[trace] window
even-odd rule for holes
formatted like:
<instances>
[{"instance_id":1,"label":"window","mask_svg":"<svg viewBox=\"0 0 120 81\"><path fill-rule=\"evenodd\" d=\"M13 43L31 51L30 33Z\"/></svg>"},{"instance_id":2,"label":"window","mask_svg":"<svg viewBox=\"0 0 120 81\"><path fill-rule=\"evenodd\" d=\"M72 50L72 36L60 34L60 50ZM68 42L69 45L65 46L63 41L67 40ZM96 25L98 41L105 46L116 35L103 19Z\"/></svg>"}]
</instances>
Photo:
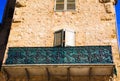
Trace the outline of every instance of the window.
<instances>
[{"instance_id":1,"label":"window","mask_svg":"<svg viewBox=\"0 0 120 81\"><path fill-rule=\"evenodd\" d=\"M62 30L56 31L54 34L54 46L57 47L62 47L71 46L75 46L75 32L73 30L69 30L63 29Z\"/></svg>"},{"instance_id":2,"label":"window","mask_svg":"<svg viewBox=\"0 0 120 81\"><path fill-rule=\"evenodd\" d=\"M110 0L100 0L100 2L105 3L110 2Z\"/></svg>"},{"instance_id":3,"label":"window","mask_svg":"<svg viewBox=\"0 0 120 81\"><path fill-rule=\"evenodd\" d=\"M63 41L64 43L64 38L63 40L64 36L63 38L64 32L65 31L59 30L61 31L56 31L54 34L54 46L60 47L64 46Z\"/></svg>"},{"instance_id":4,"label":"window","mask_svg":"<svg viewBox=\"0 0 120 81\"><path fill-rule=\"evenodd\" d=\"M55 5L55 11L60 11L71 10L75 10L75 0L56 0Z\"/></svg>"}]
</instances>

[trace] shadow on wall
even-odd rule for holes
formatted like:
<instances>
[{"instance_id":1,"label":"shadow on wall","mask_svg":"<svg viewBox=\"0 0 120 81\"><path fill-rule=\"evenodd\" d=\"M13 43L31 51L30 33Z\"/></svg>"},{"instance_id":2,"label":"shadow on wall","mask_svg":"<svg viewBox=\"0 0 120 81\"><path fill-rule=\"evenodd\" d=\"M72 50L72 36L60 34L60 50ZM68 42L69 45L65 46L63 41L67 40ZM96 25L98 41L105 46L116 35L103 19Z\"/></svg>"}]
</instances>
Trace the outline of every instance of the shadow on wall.
<instances>
[{"instance_id":1,"label":"shadow on wall","mask_svg":"<svg viewBox=\"0 0 120 81\"><path fill-rule=\"evenodd\" d=\"M15 7L16 0L8 0L7 3L4 14L2 23L0 25L0 70L1 68L2 62L3 60L6 47L9 35L9 34L11 27L12 20Z\"/></svg>"}]
</instances>

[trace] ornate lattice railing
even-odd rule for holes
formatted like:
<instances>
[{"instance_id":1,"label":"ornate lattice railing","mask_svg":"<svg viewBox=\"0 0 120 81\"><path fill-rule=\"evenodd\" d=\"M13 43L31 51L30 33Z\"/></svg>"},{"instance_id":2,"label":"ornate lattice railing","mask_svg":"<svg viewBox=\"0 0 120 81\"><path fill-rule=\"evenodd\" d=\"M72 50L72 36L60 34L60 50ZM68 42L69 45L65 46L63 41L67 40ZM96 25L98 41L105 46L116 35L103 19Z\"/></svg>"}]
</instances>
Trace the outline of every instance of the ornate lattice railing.
<instances>
[{"instance_id":1,"label":"ornate lattice railing","mask_svg":"<svg viewBox=\"0 0 120 81\"><path fill-rule=\"evenodd\" d=\"M111 46L80 46L76 47L9 47L8 53L8 57L6 61L6 64L112 64L113 62L112 55Z\"/></svg>"}]
</instances>

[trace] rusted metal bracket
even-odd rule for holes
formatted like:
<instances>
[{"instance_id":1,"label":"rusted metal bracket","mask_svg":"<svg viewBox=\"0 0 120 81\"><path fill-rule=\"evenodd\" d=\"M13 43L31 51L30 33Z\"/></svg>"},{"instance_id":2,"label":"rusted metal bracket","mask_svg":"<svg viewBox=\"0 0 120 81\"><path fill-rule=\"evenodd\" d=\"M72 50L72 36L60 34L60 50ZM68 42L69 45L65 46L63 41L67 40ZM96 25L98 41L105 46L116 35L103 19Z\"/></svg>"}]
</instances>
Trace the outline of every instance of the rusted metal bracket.
<instances>
[{"instance_id":1,"label":"rusted metal bracket","mask_svg":"<svg viewBox=\"0 0 120 81\"><path fill-rule=\"evenodd\" d=\"M26 67L25 69L26 77L27 81L29 81L30 80L30 76L28 71Z\"/></svg>"},{"instance_id":2,"label":"rusted metal bracket","mask_svg":"<svg viewBox=\"0 0 120 81\"><path fill-rule=\"evenodd\" d=\"M46 68L47 78L48 76L48 81L50 81L50 74L48 68Z\"/></svg>"},{"instance_id":3,"label":"rusted metal bracket","mask_svg":"<svg viewBox=\"0 0 120 81\"><path fill-rule=\"evenodd\" d=\"M6 72L5 68L1 68L3 69L1 70L4 76L6 81L9 81L9 75L7 71Z\"/></svg>"}]
</instances>

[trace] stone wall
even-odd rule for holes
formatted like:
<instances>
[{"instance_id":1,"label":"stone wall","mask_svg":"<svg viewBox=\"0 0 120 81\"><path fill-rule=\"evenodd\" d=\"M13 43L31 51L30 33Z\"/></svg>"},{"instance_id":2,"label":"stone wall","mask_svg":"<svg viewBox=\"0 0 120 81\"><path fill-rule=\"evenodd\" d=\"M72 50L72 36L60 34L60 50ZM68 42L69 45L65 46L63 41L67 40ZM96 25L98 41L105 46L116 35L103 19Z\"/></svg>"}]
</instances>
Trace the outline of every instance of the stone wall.
<instances>
[{"instance_id":1,"label":"stone wall","mask_svg":"<svg viewBox=\"0 0 120 81\"><path fill-rule=\"evenodd\" d=\"M67 29L71 29L75 31L76 33L76 46L101 45L112 45L114 59L116 66L118 70L118 74L119 76L115 77L115 81L119 81L120 80L120 60L118 54L118 48L116 30L116 24L114 6L114 2L115 1L111 0L111 2L104 3L98 0L76 0L76 10L74 11L70 11L58 12L54 11L54 0L17 0L14 15L13 21L11 29L7 47L49 47L53 46L54 38L54 32L60 29L66 28Z\"/></svg>"},{"instance_id":2,"label":"stone wall","mask_svg":"<svg viewBox=\"0 0 120 81\"><path fill-rule=\"evenodd\" d=\"M115 22L115 18L114 7L112 4L112 2L109 2L110 6L110 8L111 12L109 13L107 13L105 5L109 4L107 3L101 3L97 0L90 0L92 1L84 0L76 0L76 9L75 11L71 11L59 12L54 11L54 0L35 0L29 1L25 0L21 1L18 0L17 2L13 20L11 31L9 38L8 47L11 46L53 46L54 36L54 32L57 30L64 28L69 29L73 29L76 33L76 46L87 45L109 45L113 44L117 42L116 37ZM108 32L105 31L110 31Z\"/></svg>"}]
</instances>

